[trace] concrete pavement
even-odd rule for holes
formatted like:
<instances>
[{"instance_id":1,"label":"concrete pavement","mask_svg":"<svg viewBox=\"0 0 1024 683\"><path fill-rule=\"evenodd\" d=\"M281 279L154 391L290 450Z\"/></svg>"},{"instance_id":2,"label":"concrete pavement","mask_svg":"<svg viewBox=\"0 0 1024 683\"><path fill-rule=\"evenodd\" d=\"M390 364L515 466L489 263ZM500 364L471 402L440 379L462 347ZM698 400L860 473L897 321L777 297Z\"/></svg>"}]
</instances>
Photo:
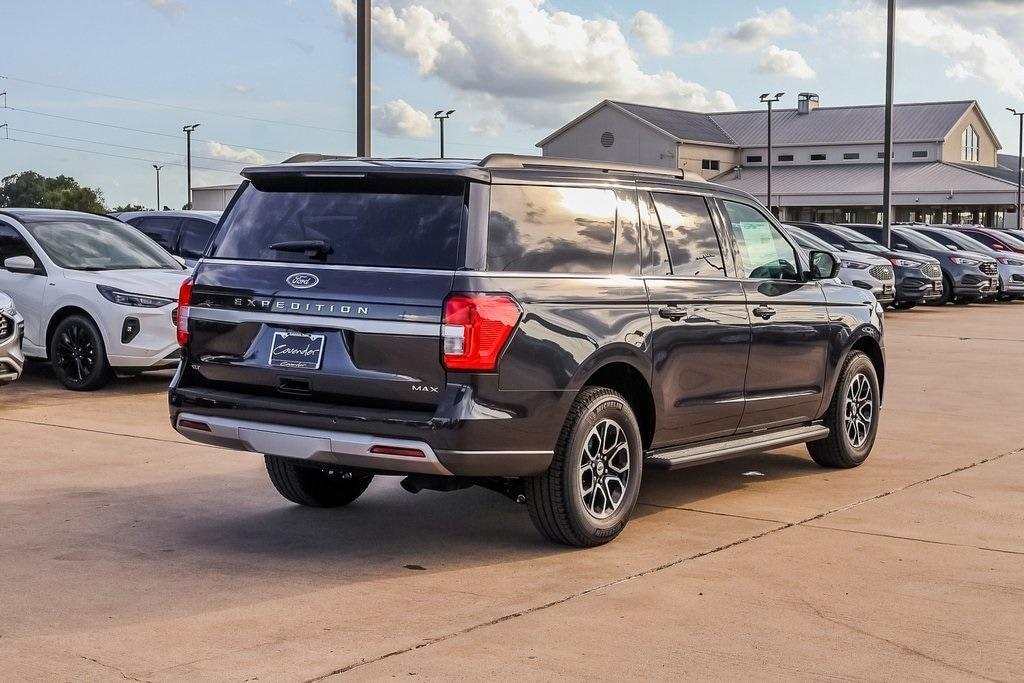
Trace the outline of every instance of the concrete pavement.
<instances>
[{"instance_id":1,"label":"concrete pavement","mask_svg":"<svg viewBox=\"0 0 1024 683\"><path fill-rule=\"evenodd\" d=\"M185 443L168 426L163 390L168 376L135 377L91 396L62 391L43 367L0 393L0 669L9 680L277 680L417 678L636 678L1014 680L1024 668L1024 457L1024 304L919 309L887 315L889 374L881 435L869 463L853 471L827 471L814 466L802 447L646 478L638 512L618 541L585 552L548 545L533 531L524 509L487 490L407 495L393 479L379 478L357 503L345 510L306 510L287 504L271 489L259 457Z\"/></svg>"}]
</instances>

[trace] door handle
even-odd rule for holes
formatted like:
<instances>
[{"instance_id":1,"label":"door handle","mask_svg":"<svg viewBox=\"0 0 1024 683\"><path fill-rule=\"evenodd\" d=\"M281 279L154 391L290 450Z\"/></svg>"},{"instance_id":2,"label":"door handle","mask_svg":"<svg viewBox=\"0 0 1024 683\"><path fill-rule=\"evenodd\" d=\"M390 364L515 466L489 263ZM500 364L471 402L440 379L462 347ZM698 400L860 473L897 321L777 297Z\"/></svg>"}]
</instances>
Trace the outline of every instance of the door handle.
<instances>
[{"instance_id":1,"label":"door handle","mask_svg":"<svg viewBox=\"0 0 1024 683\"><path fill-rule=\"evenodd\" d=\"M753 309L753 314L765 320L768 320L777 314L777 310L770 306L760 305Z\"/></svg>"},{"instance_id":2,"label":"door handle","mask_svg":"<svg viewBox=\"0 0 1024 683\"><path fill-rule=\"evenodd\" d=\"M689 315L688 311L676 305L669 305L659 309L659 313L660 317L667 319L673 322L676 322Z\"/></svg>"}]
</instances>

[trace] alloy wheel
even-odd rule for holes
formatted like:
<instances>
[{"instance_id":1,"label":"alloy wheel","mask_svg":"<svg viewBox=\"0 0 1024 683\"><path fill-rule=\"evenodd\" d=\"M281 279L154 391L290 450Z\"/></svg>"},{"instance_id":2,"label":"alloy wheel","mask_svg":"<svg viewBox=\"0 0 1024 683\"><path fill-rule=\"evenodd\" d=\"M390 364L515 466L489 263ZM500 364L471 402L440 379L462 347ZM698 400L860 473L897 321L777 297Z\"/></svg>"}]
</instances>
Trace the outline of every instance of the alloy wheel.
<instances>
[{"instance_id":1,"label":"alloy wheel","mask_svg":"<svg viewBox=\"0 0 1024 683\"><path fill-rule=\"evenodd\" d=\"M91 332L83 325L75 323L65 327L61 332L57 342L55 362L62 374L72 382L78 384L86 381L95 369L97 361L97 348Z\"/></svg>"},{"instance_id":2,"label":"alloy wheel","mask_svg":"<svg viewBox=\"0 0 1024 683\"><path fill-rule=\"evenodd\" d=\"M581 458L579 472L579 488L584 506L590 515L596 519L606 519L618 510L625 497L630 475L630 458L629 445L625 431L613 420L603 419L592 428L585 441Z\"/></svg>"},{"instance_id":3,"label":"alloy wheel","mask_svg":"<svg viewBox=\"0 0 1024 683\"><path fill-rule=\"evenodd\" d=\"M850 445L855 449L861 448L867 441L871 432L875 415L872 386L866 374L861 373L854 376L847 390L844 411L844 426Z\"/></svg>"}]
</instances>

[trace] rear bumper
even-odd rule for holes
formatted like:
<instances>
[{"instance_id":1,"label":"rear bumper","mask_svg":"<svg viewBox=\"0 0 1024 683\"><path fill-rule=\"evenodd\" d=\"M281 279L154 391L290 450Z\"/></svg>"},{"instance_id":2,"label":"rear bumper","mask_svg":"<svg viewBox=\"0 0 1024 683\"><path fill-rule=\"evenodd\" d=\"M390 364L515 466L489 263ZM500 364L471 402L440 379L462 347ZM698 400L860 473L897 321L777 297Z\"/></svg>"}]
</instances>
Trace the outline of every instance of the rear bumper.
<instances>
[{"instance_id":1,"label":"rear bumper","mask_svg":"<svg viewBox=\"0 0 1024 683\"><path fill-rule=\"evenodd\" d=\"M172 426L186 438L200 443L327 464L387 472L395 474L420 473L476 477L525 477L545 472L553 457L553 447L574 394L558 392L514 392L517 405L499 406L477 404L469 387L451 385L435 413L377 409L359 409L270 397L256 396L203 388L178 388L172 384L169 397ZM410 448L423 452L423 457L395 456L369 452L375 446ZM205 424L210 431L182 426L182 419Z\"/></svg>"}]
</instances>

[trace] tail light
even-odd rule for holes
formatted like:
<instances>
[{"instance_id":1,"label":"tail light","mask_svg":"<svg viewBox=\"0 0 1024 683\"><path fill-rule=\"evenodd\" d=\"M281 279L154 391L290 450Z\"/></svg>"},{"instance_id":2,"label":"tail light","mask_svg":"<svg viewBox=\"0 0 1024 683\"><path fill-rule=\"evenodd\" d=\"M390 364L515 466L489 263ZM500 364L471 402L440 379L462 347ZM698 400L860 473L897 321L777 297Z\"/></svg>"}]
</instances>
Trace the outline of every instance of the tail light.
<instances>
[{"instance_id":1,"label":"tail light","mask_svg":"<svg viewBox=\"0 0 1024 683\"><path fill-rule=\"evenodd\" d=\"M189 333L188 328L190 305L193 283L191 279L186 279L180 286L177 312L176 329L177 342L181 346L187 345L189 338Z\"/></svg>"},{"instance_id":2,"label":"tail light","mask_svg":"<svg viewBox=\"0 0 1024 683\"><path fill-rule=\"evenodd\" d=\"M443 339L443 360L445 369L467 371L493 371L503 348L518 324L521 314L520 306L511 296L503 294L452 294L445 301L442 333Z\"/></svg>"}]
</instances>

